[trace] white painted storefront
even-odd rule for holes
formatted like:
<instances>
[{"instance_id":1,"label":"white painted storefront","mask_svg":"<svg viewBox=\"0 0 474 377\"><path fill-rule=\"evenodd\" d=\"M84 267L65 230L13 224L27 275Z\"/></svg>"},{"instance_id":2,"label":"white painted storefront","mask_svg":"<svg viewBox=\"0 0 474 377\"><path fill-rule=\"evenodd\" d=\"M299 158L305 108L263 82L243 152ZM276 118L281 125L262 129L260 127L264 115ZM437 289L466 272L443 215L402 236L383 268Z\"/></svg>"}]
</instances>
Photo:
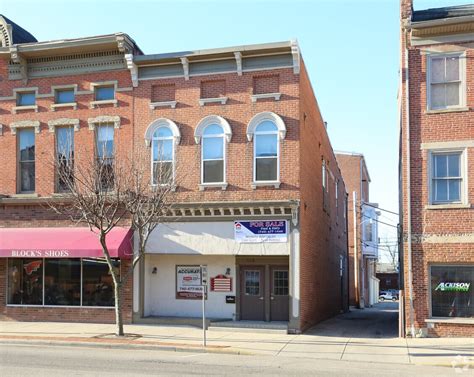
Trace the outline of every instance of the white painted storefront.
<instances>
[{"instance_id":1,"label":"white painted storefront","mask_svg":"<svg viewBox=\"0 0 474 377\"><path fill-rule=\"evenodd\" d=\"M235 240L234 229L234 221L222 221L204 222L195 221L191 222L173 222L160 224L150 236L147 246L143 277L143 316L201 317L201 302L197 299L185 299L177 297L177 266L193 266L206 265L208 274L208 298L206 302L206 308L207 316L211 318L228 319L236 319L236 303L226 303L226 296L233 296L238 299L237 295L236 256L289 256L291 247L290 226L291 220L287 224L288 236L285 242L263 242L243 243ZM210 279L220 274L232 279L231 292L215 292L210 289ZM138 309L138 299L139 276L135 273L134 312ZM292 271L291 275L293 279L298 276L297 271ZM291 287L299 286L292 282ZM295 290L291 295L295 297Z\"/></svg>"}]
</instances>

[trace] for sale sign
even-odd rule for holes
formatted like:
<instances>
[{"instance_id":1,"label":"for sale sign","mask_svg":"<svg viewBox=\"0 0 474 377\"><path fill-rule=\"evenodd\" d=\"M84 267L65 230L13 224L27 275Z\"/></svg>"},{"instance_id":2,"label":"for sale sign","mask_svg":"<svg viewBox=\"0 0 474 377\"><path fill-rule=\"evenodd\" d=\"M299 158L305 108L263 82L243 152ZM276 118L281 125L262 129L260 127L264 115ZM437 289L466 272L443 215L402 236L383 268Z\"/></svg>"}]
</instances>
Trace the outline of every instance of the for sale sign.
<instances>
[{"instance_id":1,"label":"for sale sign","mask_svg":"<svg viewBox=\"0 0 474 377\"><path fill-rule=\"evenodd\" d=\"M193 266L190 265L186 266L176 266L176 277L177 281L176 286L176 298L189 299L202 298L202 271L201 266L197 265Z\"/></svg>"},{"instance_id":2,"label":"for sale sign","mask_svg":"<svg viewBox=\"0 0 474 377\"><path fill-rule=\"evenodd\" d=\"M287 220L269 220L267 221L234 221L234 231L235 241L243 243L258 243L265 242L270 243L287 242Z\"/></svg>"}]
</instances>

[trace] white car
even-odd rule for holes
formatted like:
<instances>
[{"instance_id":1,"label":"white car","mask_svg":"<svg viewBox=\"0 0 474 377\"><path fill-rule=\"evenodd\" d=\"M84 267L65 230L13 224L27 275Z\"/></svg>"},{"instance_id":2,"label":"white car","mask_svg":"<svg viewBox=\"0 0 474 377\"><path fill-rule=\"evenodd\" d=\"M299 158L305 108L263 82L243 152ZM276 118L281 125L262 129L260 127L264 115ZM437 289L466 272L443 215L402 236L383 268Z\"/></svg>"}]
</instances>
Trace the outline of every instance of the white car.
<instances>
[{"instance_id":1,"label":"white car","mask_svg":"<svg viewBox=\"0 0 474 377\"><path fill-rule=\"evenodd\" d=\"M385 291L383 291L379 293L379 301L397 301L398 299L398 295L394 294L391 292Z\"/></svg>"}]
</instances>

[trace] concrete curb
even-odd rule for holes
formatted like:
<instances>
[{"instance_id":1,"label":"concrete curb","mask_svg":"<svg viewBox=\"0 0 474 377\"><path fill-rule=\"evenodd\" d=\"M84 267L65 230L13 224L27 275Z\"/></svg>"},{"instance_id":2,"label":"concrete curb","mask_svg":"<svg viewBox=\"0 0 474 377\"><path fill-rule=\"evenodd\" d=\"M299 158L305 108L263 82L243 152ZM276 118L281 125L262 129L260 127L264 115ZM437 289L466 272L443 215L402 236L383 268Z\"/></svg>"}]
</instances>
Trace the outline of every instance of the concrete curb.
<instances>
[{"instance_id":1,"label":"concrete curb","mask_svg":"<svg viewBox=\"0 0 474 377\"><path fill-rule=\"evenodd\" d=\"M222 346L209 346L205 348L203 346L183 345L170 345L150 342L144 343L125 343L103 342L98 342L86 340L81 341L66 339L62 340L56 339L36 339L33 337L28 339L0 338L0 344L11 345L44 345L61 347L59 346L82 347L98 348L117 349L132 349L155 350L178 352L209 353L236 355L255 355L255 353L243 350L234 349L230 347Z\"/></svg>"}]
</instances>

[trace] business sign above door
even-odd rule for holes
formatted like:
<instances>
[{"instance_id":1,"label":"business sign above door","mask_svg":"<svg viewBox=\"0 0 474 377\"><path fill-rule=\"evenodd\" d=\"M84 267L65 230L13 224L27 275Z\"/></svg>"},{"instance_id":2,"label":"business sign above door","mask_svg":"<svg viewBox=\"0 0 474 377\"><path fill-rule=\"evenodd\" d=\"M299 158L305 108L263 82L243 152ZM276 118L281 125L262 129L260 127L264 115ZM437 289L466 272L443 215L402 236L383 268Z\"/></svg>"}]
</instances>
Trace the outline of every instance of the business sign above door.
<instances>
[{"instance_id":1,"label":"business sign above door","mask_svg":"<svg viewBox=\"0 0 474 377\"><path fill-rule=\"evenodd\" d=\"M286 220L270 220L268 221L234 221L234 231L235 241L243 243L260 243L265 242L270 243L287 242L288 225Z\"/></svg>"}]
</instances>

